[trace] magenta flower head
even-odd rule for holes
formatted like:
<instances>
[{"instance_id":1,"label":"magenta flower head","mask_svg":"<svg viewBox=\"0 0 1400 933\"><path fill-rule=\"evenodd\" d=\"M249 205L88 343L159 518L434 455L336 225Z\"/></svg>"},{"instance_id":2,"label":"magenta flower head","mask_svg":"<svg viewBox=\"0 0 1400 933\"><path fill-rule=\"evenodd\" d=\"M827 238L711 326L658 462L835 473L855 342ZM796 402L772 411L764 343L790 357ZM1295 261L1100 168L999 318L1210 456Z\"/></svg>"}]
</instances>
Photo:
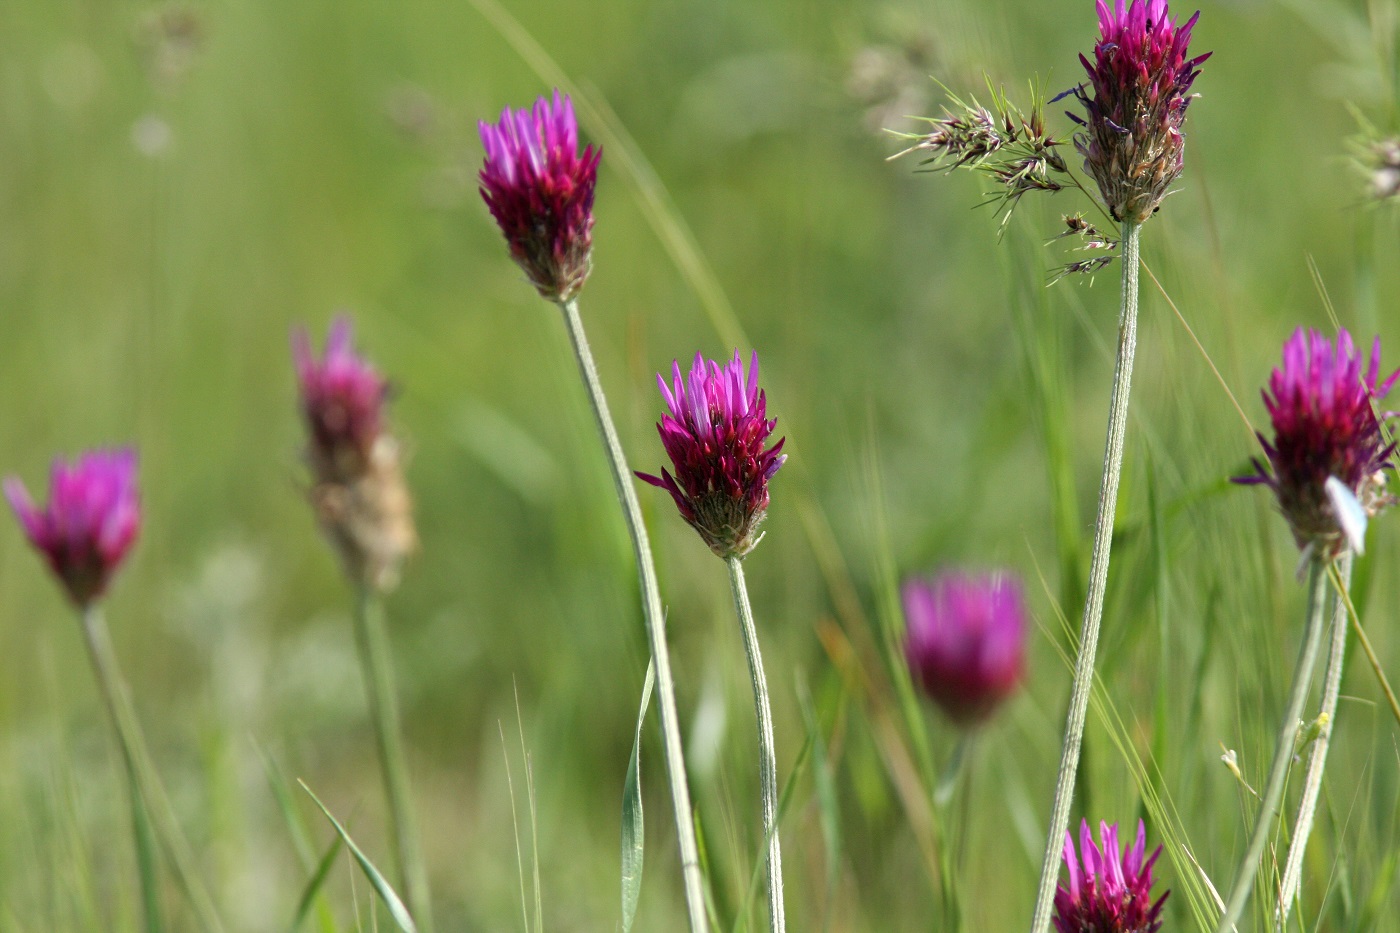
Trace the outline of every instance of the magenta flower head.
<instances>
[{"instance_id":1,"label":"magenta flower head","mask_svg":"<svg viewBox=\"0 0 1400 933\"><path fill-rule=\"evenodd\" d=\"M1395 444L1386 444L1376 406L1400 376L1398 371L1379 383L1380 343L1377 337L1366 369L1349 333L1340 329L1335 344L1319 332L1299 328L1284 345L1282 367L1272 371L1268 388L1261 393L1275 432L1272 442L1259 435L1273 472L1255 458L1256 474L1234 479L1238 483L1267 485L1274 490L1280 508L1304 554L1326 560L1338 556L1348 543L1360 554L1368 519L1395 500L1384 488Z\"/></svg>"},{"instance_id":2,"label":"magenta flower head","mask_svg":"<svg viewBox=\"0 0 1400 933\"><path fill-rule=\"evenodd\" d=\"M356 354L353 345L352 325L347 317L337 317L331 326L322 359L315 358L306 330L298 328L293 334L293 353L299 386L302 410L311 438L308 456L317 475L324 478L343 480L362 474L368 467L374 446L383 431L383 407L388 384L369 363Z\"/></svg>"},{"instance_id":3,"label":"magenta flower head","mask_svg":"<svg viewBox=\"0 0 1400 933\"><path fill-rule=\"evenodd\" d=\"M309 435L306 457L313 481L309 496L318 520L353 582L383 591L397 583L400 565L417 544L410 496L403 477L399 445L388 430L384 410L389 385L373 366L354 352L349 319L340 316L331 326L323 357L317 360L304 329L293 333L293 354L298 378L301 407Z\"/></svg>"},{"instance_id":4,"label":"magenta flower head","mask_svg":"<svg viewBox=\"0 0 1400 933\"><path fill-rule=\"evenodd\" d=\"M986 721L997 707L1015 691L1024 677L1027 630L1024 600L1019 580L1007 573L974 575L950 570L930 579L913 578L903 584L902 599L907 628L904 654L915 681L957 726L971 727Z\"/></svg>"},{"instance_id":5,"label":"magenta flower head","mask_svg":"<svg viewBox=\"0 0 1400 933\"><path fill-rule=\"evenodd\" d=\"M768 482L787 459L781 452L785 439L764 450L777 421L766 419L766 394L758 388L758 358L755 350L746 376L738 350L724 367L697 354L689 374L683 377L678 362L673 362L673 381L669 388L663 376L658 374L659 389L669 409L657 428L676 475L663 468L661 477L638 472L637 477L671 493L683 517L720 558L743 557L759 542L758 530L769 504Z\"/></svg>"},{"instance_id":6,"label":"magenta flower head","mask_svg":"<svg viewBox=\"0 0 1400 933\"><path fill-rule=\"evenodd\" d=\"M1140 820L1136 842L1132 848L1119 851L1116 824L1100 823L1101 849L1094 844L1088 823L1084 820L1081 827L1080 851L1077 859L1072 836L1066 831L1063 857L1068 868L1069 887L1058 886L1054 903L1055 912L1054 923L1057 933L1155 933L1162 927L1161 910L1170 892L1166 892L1153 903L1151 899L1152 869L1161 852L1160 846L1145 860L1145 828Z\"/></svg>"},{"instance_id":7,"label":"magenta flower head","mask_svg":"<svg viewBox=\"0 0 1400 933\"><path fill-rule=\"evenodd\" d=\"M591 269L591 231L594 221L592 210L600 150L590 145L579 154L577 123L571 100L555 89L552 100L539 98L530 111L504 109L498 123L478 122L486 157L479 176L481 194L507 241L512 256L542 296L557 303L576 296Z\"/></svg>"},{"instance_id":8,"label":"magenta flower head","mask_svg":"<svg viewBox=\"0 0 1400 933\"><path fill-rule=\"evenodd\" d=\"M22 482L14 476L5 479L4 492L31 544L42 554L76 606L85 607L102 595L137 537L141 521L140 499L136 483L137 459L132 449L86 451L69 464L58 458L52 464L49 503L42 509L35 505Z\"/></svg>"},{"instance_id":9,"label":"magenta flower head","mask_svg":"<svg viewBox=\"0 0 1400 933\"><path fill-rule=\"evenodd\" d=\"M1085 108L1086 118L1068 115L1086 129L1075 138L1076 147L1085 159L1085 169L1095 180L1113 219L1141 223L1154 213L1183 168L1184 139L1181 130L1192 95L1188 92L1209 52L1188 60L1187 46L1199 12L1180 26L1170 17L1166 0L1115 0L1096 0L1101 36L1096 45L1092 64L1083 54L1079 57L1088 74L1092 98L1082 84L1071 91Z\"/></svg>"}]
</instances>

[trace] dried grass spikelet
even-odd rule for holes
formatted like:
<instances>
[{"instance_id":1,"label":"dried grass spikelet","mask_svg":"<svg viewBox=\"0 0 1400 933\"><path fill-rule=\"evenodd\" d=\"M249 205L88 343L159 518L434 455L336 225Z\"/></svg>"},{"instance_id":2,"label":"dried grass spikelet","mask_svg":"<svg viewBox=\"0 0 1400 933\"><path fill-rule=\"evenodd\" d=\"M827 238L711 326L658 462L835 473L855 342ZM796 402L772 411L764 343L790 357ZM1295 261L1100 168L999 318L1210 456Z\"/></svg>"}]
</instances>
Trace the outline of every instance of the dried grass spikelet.
<instances>
[{"instance_id":1,"label":"dried grass spikelet","mask_svg":"<svg viewBox=\"0 0 1400 933\"><path fill-rule=\"evenodd\" d=\"M321 528L339 556L347 576L358 584L384 592L397 586L403 561L417 549L418 541L412 511L412 502L403 473L403 461L399 443L392 437L383 433L375 441L363 471L350 478L319 478L309 491L309 497Z\"/></svg>"}]
</instances>

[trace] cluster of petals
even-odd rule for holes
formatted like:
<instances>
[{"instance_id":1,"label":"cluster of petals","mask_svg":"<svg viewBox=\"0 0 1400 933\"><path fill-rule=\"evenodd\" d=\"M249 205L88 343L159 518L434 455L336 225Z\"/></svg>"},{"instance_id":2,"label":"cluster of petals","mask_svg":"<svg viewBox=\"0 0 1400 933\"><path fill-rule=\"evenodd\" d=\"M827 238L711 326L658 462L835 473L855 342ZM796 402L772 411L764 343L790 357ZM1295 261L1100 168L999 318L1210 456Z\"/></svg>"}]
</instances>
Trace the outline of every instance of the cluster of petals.
<instances>
[{"instance_id":1,"label":"cluster of petals","mask_svg":"<svg viewBox=\"0 0 1400 933\"><path fill-rule=\"evenodd\" d=\"M1190 89L1209 53L1188 59L1188 43L1199 12L1180 25L1170 16L1166 0L1116 0L1116 4L1098 0L1097 7L1101 36L1095 47L1093 63L1081 55L1092 97L1081 86L1073 91L1086 110L1086 119L1069 114L1086 129L1075 141L1115 220L1141 222L1155 211L1183 167L1184 140L1181 129L1191 97Z\"/></svg>"},{"instance_id":2,"label":"cluster of petals","mask_svg":"<svg viewBox=\"0 0 1400 933\"><path fill-rule=\"evenodd\" d=\"M1077 858L1072 835L1066 831L1063 856L1068 870L1068 887L1059 886L1056 893L1054 925L1058 933L1155 933L1162 927L1161 912L1169 891L1155 901L1151 901L1152 869L1161 852L1160 846L1145 860L1145 827L1139 820L1136 843L1130 848L1119 849L1116 824L1100 823L1100 847L1095 845L1088 822L1081 823L1079 852Z\"/></svg>"},{"instance_id":3,"label":"cluster of petals","mask_svg":"<svg viewBox=\"0 0 1400 933\"><path fill-rule=\"evenodd\" d=\"M22 482L16 476L5 479L4 492L31 544L41 552L75 604L84 607L102 595L137 537L141 521L141 508L136 479L137 461L135 452L128 448L84 452L70 463L56 458L51 469L49 501L45 507L36 506Z\"/></svg>"},{"instance_id":4,"label":"cluster of petals","mask_svg":"<svg viewBox=\"0 0 1400 933\"><path fill-rule=\"evenodd\" d=\"M579 152L577 123L571 100L555 89L553 99L539 98L531 110L504 109L498 123L478 122L486 159L479 174L481 194L507 241L511 255L543 297L555 301L569 300L580 290L590 270L594 191L601 151L591 145Z\"/></svg>"},{"instance_id":5,"label":"cluster of petals","mask_svg":"<svg viewBox=\"0 0 1400 933\"><path fill-rule=\"evenodd\" d=\"M765 450L765 446L777 423L766 418L766 394L758 388L758 356L754 351L747 374L738 350L724 367L697 354L689 374L683 375L678 362L673 362L671 385L658 373L659 388L669 410L656 427L676 473L663 469L660 477L638 472L638 478L670 492L682 515L719 557L744 556L758 541L757 531L769 504L768 482L787 459L781 452L784 438Z\"/></svg>"},{"instance_id":6,"label":"cluster of petals","mask_svg":"<svg viewBox=\"0 0 1400 933\"><path fill-rule=\"evenodd\" d=\"M318 477L330 481L344 481L364 472L370 461L374 446L383 431L383 407L388 384L369 363L355 353L352 326L348 318L338 317L329 330L323 357L315 357L308 334L300 328L293 333L293 353L300 393L301 406L311 437L309 458Z\"/></svg>"},{"instance_id":7,"label":"cluster of petals","mask_svg":"<svg viewBox=\"0 0 1400 933\"><path fill-rule=\"evenodd\" d=\"M1274 490L1282 513L1288 520L1300 548L1324 559L1335 555L1346 542L1360 552L1366 519L1391 501L1385 490L1385 477L1396 445L1385 441L1378 404L1400 376L1400 370L1380 382L1380 338L1375 339L1367 364L1346 329L1339 330L1335 343L1319 332L1299 328L1283 346L1283 367L1274 369L1262 396L1275 432L1272 441L1259 435L1272 471L1256 458L1256 473L1235 481L1268 485Z\"/></svg>"},{"instance_id":8,"label":"cluster of petals","mask_svg":"<svg viewBox=\"0 0 1400 933\"><path fill-rule=\"evenodd\" d=\"M1014 692L1024 678L1027 630L1024 596L1018 579L1004 572L975 575L951 570L930 579L916 578L906 581L901 590L906 622L905 657L914 680L956 725L972 727L986 720L1000 704Z\"/></svg>"}]
</instances>

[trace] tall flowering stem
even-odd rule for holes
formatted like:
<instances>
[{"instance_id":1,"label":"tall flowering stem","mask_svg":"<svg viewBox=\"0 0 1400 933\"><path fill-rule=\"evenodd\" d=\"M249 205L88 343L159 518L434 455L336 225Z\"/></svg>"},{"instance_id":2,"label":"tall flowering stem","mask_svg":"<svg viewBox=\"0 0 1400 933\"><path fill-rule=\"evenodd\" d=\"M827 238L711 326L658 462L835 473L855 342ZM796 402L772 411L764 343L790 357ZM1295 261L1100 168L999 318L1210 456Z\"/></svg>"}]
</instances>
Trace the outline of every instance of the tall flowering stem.
<instances>
[{"instance_id":1,"label":"tall flowering stem","mask_svg":"<svg viewBox=\"0 0 1400 933\"><path fill-rule=\"evenodd\" d=\"M1341 595L1349 590L1353 559L1349 552L1336 562L1337 576L1332 580L1336 589L1331 598L1331 639L1318 720L1319 732L1311 747L1301 798L1279 891L1279 898L1275 913L1275 929L1286 929L1289 915L1301 881L1302 865L1318 802L1337 710L1343 673L1348 630L1347 600Z\"/></svg>"},{"instance_id":2,"label":"tall flowering stem","mask_svg":"<svg viewBox=\"0 0 1400 933\"><path fill-rule=\"evenodd\" d=\"M665 630L665 617L648 537L628 467L614 426L582 324L576 298L559 303L577 362L606 451L616 490L634 547L651 652L656 668L656 680L662 719L662 730L691 928L692 933L702 933L709 928L705 917L703 884L674 694L675 690Z\"/></svg>"},{"instance_id":3,"label":"tall flowering stem","mask_svg":"<svg viewBox=\"0 0 1400 933\"><path fill-rule=\"evenodd\" d=\"M542 297L559 305L603 442L637 562L643 606L658 691L663 735L691 933L707 931L703 882L695 834L662 607L652 554L625 458L612 421L578 311L577 296L591 270L593 202L601 151L590 146L579 152L577 120L570 99L556 90L551 98L539 98L530 111L505 109L497 123L478 123L486 157L479 175L481 195L506 240L510 254Z\"/></svg>"},{"instance_id":4,"label":"tall flowering stem","mask_svg":"<svg viewBox=\"0 0 1400 933\"><path fill-rule=\"evenodd\" d=\"M1286 709L1279 728L1276 747L1258 813L1245 856L1240 865L1226 901L1225 910L1216 928L1217 933L1230 933L1242 916L1251 893L1263 854L1281 804L1289 767L1293 758L1299 723L1307 697L1320 646L1327 590L1325 561L1315 558L1310 561L1308 575L1308 611L1303 639L1293 677Z\"/></svg>"},{"instance_id":5,"label":"tall flowering stem","mask_svg":"<svg viewBox=\"0 0 1400 933\"><path fill-rule=\"evenodd\" d=\"M779 933L785 929L781 850L777 819L778 803L776 756L768 689L741 562L763 537L759 530L770 502L768 483L787 459L781 452L785 438L767 446L777 420L767 418L766 393L758 388L758 352L753 352L747 374L738 350L724 366L697 353L690 373L683 375L678 362L673 360L671 385L658 373L658 385L669 410L656 427L676 474L664 468L660 477L638 472L637 477L670 493L680 513L712 551L726 561L751 675L760 748L759 764L762 819L766 845L770 930Z\"/></svg>"},{"instance_id":6,"label":"tall flowering stem","mask_svg":"<svg viewBox=\"0 0 1400 933\"><path fill-rule=\"evenodd\" d=\"M301 407L309 438L305 456L313 481L310 499L325 535L337 553L355 596L353 615L355 636L389 811L394 862L411 913L419 929L429 933L433 928L430 892L402 743L400 715L381 597L397 583L401 563L416 544L410 500L402 474L398 444L388 430L384 407L389 383L354 350L351 323L343 316L332 324L323 356L317 357L304 330L294 333L293 344Z\"/></svg>"},{"instance_id":7,"label":"tall flowering stem","mask_svg":"<svg viewBox=\"0 0 1400 933\"><path fill-rule=\"evenodd\" d=\"M740 556L731 556L726 559L736 611L741 625L752 685L759 736L761 805L763 826L766 843L766 867L768 880L770 930L779 933L785 929L781 843L777 819L778 795L776 753L767 683Z\"/></svg>"},{"instance_id":8,"label":"tall flowering stem","mask_svg":"<svg viewBox=\"0 0 1400 933\"><path fill-rule=\"evenodd\" d=\"M1140 224L1125 220L1121 226L1122 279L1119 338L1089 579L1061 757L1051 815L1049 836L1045 853L1032 926L1033 933L1046 933L1050 925L1061 844L1067 830L1095 667L1096 652L1103 611L1127 423L1130 388L1135 353L1139 290L1139 256Z\"/></svg>"}]
</instances>

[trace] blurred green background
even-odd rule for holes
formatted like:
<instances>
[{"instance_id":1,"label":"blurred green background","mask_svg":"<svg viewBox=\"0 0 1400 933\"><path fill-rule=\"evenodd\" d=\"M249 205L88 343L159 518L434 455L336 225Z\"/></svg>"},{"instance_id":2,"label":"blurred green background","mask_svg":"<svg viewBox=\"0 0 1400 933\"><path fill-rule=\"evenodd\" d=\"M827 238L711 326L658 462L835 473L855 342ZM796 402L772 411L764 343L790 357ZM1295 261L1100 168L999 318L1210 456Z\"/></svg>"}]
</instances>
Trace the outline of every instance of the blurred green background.
<instances>
[{"instance_id":1,"label":"blurred green background","mask_svg":"<svg viewBox=\"0 0 1400 933\"><path fill-rule=\"evenodd\" d=\"M126 441L139 447L146 515L141 541L108 602L113 633L159 765L231 931L286 928L306 880L263 762L314 787L374 857L388 863L382 796L348 622L349 597L306 505L288 331L304 323L320 342L335 311L353 314L360 348L399 386L392 417L408 448L422 548L387 606L441 930L518 930L536 848L545 930L617 928L619 801L647 655L630 552L558 315L521 280L474 188L481 154L474 124L550 89L475 3L219 0L181 5L55 0L0 5L0 427L0 467L40 487L53 454ZM969 799L957 806L969 929L1017 930L1030 914L1068 687L1062 612L1078 623L1112 361L1118 269L1044 288L1049 270L1073 257L1053 243L1061 213L1090 207L1070 192L1024 204L1001 238L979 178L920 174L881 127L915 129L905 114L936 114L949 89L983 92L983 73L1025 104L1033 77L1052 95L1076 82L1097 28L1089 1L611 0L592 4L510 0L509 11L593 104L606 103L636 149L605 149L584 315L629 458L641 470L662 465L653 374L677 358L755 348L791 460L775 480L766 540L746 563L775 702L781 780L801 764L783 827L793 930L911 931L935 928L937 887L921 854L919 771L945 763L956 737L931 708L912 720L898 702L896 578L951 562L1011 567L1024 575L1036 621L1028 686L979 738ZM1140 357L1100 671L1119 726L1092 716L1076 819L1150 820L1153 838L1182 841L1218 886L1232 876L1255 805L1218 757L1233 747L1252 785L1261 782L1302 624L1293 544L1264 492L1228 486L1258 449L1225 390L1151 279L1145 278ZM1388 343L1387 365L1400 365L1395 208L1371 203L1354 157L1358 115L1394 132L1395 8L1384 0L1205 1L1192 47L1215 52L1196 84L1180 190L1145 230L1143 255L1256 427L1265 423L1257 392L1295 326L1332 327L1319 281L1345 327ZM118 768L71 613L11 522L0 534L0 929L135 929L139 910ZM760 840L751 699L724 571L656 489L642 488L665 592L694 795L724 926L763 914L743 906ZM1397 735L1371 671L1354 652L1304 888L1304 929L1396 931ZM649 843L637 930L680 929L684 913L655 721L642 746ZM1400 675L1396 519L1377 520L1355 595L1387 669ZM1207 901L1183 848L1161 860L1171 930L1197 927ZM371 926L368 887L345 860L326 889L342 929ZM657 230L689 228L702 272L687 275ZM645 156L666 199L648 202L627 154ZM1142 806L1142 775L1170 803L1168 815ZM331 831L302 807L317 849Z\"/></svg>"}]
</instances>

